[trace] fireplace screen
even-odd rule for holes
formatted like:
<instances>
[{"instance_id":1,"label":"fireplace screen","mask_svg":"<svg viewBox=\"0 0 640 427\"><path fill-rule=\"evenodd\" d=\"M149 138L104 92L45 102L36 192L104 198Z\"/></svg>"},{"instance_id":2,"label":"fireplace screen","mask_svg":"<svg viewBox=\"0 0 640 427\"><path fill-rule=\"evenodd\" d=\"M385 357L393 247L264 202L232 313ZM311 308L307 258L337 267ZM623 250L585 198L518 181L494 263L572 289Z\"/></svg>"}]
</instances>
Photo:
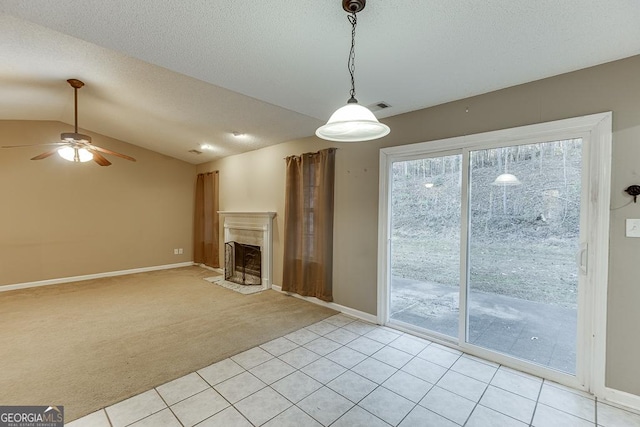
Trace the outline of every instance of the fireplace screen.
<instances>
[{"instance_id":1,"label":"fireplace screen","mask_svg":"<svg viewBox=\"0 0 640 427\"><path fill-rule=\"evenodd\" d=\"M232 241L225 243L225 280L242 285L261 285L261 252L259 246L249 245Z\"/></svg>"}]
</instances>

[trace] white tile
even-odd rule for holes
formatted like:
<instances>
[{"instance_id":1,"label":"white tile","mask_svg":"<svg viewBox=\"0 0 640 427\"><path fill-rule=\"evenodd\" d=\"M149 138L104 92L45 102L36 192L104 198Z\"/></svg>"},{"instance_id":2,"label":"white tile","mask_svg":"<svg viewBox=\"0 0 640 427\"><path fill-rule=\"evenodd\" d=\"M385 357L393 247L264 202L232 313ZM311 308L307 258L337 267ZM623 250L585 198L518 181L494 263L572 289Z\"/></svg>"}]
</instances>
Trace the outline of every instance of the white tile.
<instances>
[{"instance_id":1,"label":"white tile","mask_svg":"<svg viewBox=\"0 0 640 427\"><path fill-rule=\"evenodd\" d=\"M380 361L399 369L411 360L413 356L400 350L394 348L389 346L387 346L372 355L373 358Z\"/></svg>"},{"instance_id":2,"label":"white tile","mask_svg":"<svg viewBox=\"0 0 640 427\"><path fill-rule=\"evenodd\" d=\"M544 380L545 385L550 386L555 388L573 393L586 398L594 400L594 396L586 391L580 390L570 387L548 380Z\"/></svg>"},{"instance_id":3,"label":"white tile","mask_svg":"<svg viewBox=\"0 0 640 427\"><path fill-rule=\"evenodd\" d=\"M203 379L213 386L246 371L246 370L230 359L225 359L221 361L199 370L197 372Z\"/></svg>"},{"instance_id":4,"label":"white tile","mask_svg":"<svg viewBox=\"0 0 640 427\"><path fill-rule=\"evenodd\" d=\"M410 354L414 356L418 354L431 344L431 342L420 338L409 335L404 335L388 344L389 346L400 350Z\"/></svg>"},{"instance_id":5,"label":"white tile","mask_svg":"<svg viewBox=\"0 0 640 427\"><path fill-rule=\"evenodd\" d=\"M270 384L290 374L295 371L295 368L279 359L275 358L253 368L249 372L265 383Z\"/></svg>"},{"instance_id":6,"label":"white tile","mask_svg":"<svg viewBox=\"0 0 640 427\"><path fill-rule=\"evenodd\" d=\"M440 378L448 371L441 366L432 363L418 358L415 358L401 368L401 370L417 377L433 384L437 383Z\"/></svg>"},{"instance_id":7,"label":"white tile","mask_svg":"<svg viewBox=\"0 0 640 427\"><path fill-rule=\"evenodd\" d=\"M475 356L468 354L464 353L463 356L465 358L479 362L494 368L498 369L500 366L498 363L494 362Z\"/></svg>"},{"instance_id":8,"label":"white tile","mask_svg":"<svg viewBox=\"0 0 640 427\"><path fill-rule=\"evenodd\" d=\"M245 372L221 383L220 383L213 387L226 399L230 402L234 403L265 387L267 385L248 372Z\"/></svg>"},{"instance_id":9,"label":"white tile","mask_svg":"<svg viewBox=\"0 0 640 427\"><path fill-rule=\"evenodd\" d=\"M487 384L477 380L458 373L453 371L448 371L437 383L438 386L476 402L480 399L486 388Z\"/></svg>"},{"instance_id":10,"label":"white tile","mask_svg":"<svg viewBox=\"0 0 640 427\"><path fill-rule=\"evenodd\" d=\"M302 345L306 344L320 337L321 336L309 330L303 328L284 336L284 337L297 344Z\"/></svg>"},{"instance_id":11,"label":"white tile","mask_svg":"<svg viewBox=\"0 0 640 427\"><path fill-rule=\"evenodd\" d=\"M545 382L542 386L542 389L538 401L543 404L568 413L592 422L595 422L595 401L589 398L555 387L549 385Z\"/></svg>"},{"instance_id":12,"label":"white tile","mask_svg":"<svg viewBox=\"0 0 640 427\"><path fill-rule=\"evenodd\" d=\"M340 344L344 345L355 339L360 336L350 331L340 328L327 334L324 337L332 340Z\"/></svg>"},{"instance_id":13,"label":"white tile","mask_svg":"<svg viewBox=\"0 0 640 427\"><path fill-rule=\"evenodd\" d=\"M339 418L355 405L345 398L333 391L325 387L323 387L301 401L296 405L302 410L326 427Z\"/></svg>"},{"instance_id":14,"label":"white tile","mask_svg":"<svg viewBox=\"0 0 640 427\"><path fill-rule=\"evenodd\" d=\"M426 360L444 367L449 368L460 358L460 355L455 354L449 351L444 350L431 344L418 354L417 357Z\"/></svg>"},{"instance_id":15,"label":"white tile","mask_svg":"<svg viewBox=\"0 0 640 427\"><path fill-rule=\"evenodd\" d=\"M323 384L325 384L334 379L346 371L347 369L330 360L325 358L321 358L302 368L301 371Z\"/></svg>"},{"instance_id":16,"label":"white tile","mask_svg":"<svg viewBox=\"0 0 640 427\"><path fill-rule=\"evenodd\" d=\"M391 366L372 358L368 358L352 368L352 371L380 385L398 370Z\"/></svg>"},{"instance_id":17,"label":"white tile","mask_svg":"<svg viewBox=\"0 0 640 427\"><path fill-rule=\"evenodd\" d=\"M335 362L339 364L348 369L351 368L366 358L366 356L361 353L346 347L341 347L341 348L327 355L326 358Z\"/></svg>"},{"instance_id":18,"label":"white tile","mask_svg":"<svg viewBox=\"0 0 640 427\"><path fill-rule=\"evenodd\" d=\"M389 427L389 424L358 406L355 406L351 409L334 423L330 426L335 427L353 427L357 426L368 427Z\"/></svg>"},{"instance_id":19,"label":"white tile","mask_svg":"<svg viewBox=\"0 0 640 427\"><path fill-rule=\"evenodd\" d=\"M194 395L210 387L209 384L196 373L195 372L182 377L157 387L155 388L169 406L179 401Z\"/></svg>"},{"instance_id":20,"label":"white tile","mask_svg":"<svg viewBox=\"0 0 640 427\"><path fill-rule=\"evenodd\" d=\"M348 371L327 384L328 387L355 403L360 401L374 390L377 386L377 384L351 371Z\"/></svg>"},{"instance_id":21,"label":"white tile","mask_svg":"<svg viewBox=\"0 0 640 427\"><path fill-rule=\"evenodd\" d=\"M111 425L104 410L99 410L69 423L65 423L65 426L70 427L111 427Z\"/></svg>"},{"instance_id":22,"label":"white tile","mask_svg":"<svg viewBox=\"0 0 640 427\"><path fill-rule=\"evenodd\" d=\"M359 337L345 345L346 346L369 356L376 352L385 346L384 344L365 337Z\"/></svg>"},{"instance_id":23,"label":"white tile","mask_svg":"<svg viewBox=\"0 0 640 427\"><path fill-rule=\"evenodd\" d=\"M427 426L440 427L457 427L459 425L439 415L420 406L416 406L403 420L399 425L399 427L423 427Z\"/></svg>"},{"instance_id":24,"label":"white tile","mask_svg":"<svg viewBox=\"0 0 640 427\"><path fill-rule=\"evenodd\" d=\"M384 344L388 344L397 339L403 334L393 331L389 328L379 327L364 335L366 337L382 343Z\"/></svg>"},{"instance_id":25,"label":"white tile","mask_svg":"<svg viewBox=\"0 0 640 427\"><path fill-rule=\"evenodd\" d=\"M296 403L322 387L322 384L312 378L301 372L297 371L290 375L272 384L271 387L292 402Z\"/></svg>"},{"instance_id":26,"label":"white tile","mask_svg":"<svg viewBox=\"0 0 640 427\"><path fill-rule=\"evenodd\" d=\"M475 402L469 400L454 393L435 386L427 394L420 402L420 405L444 417L461 425L463 425L475 407Z\"/></svg>"},{"instance_id":27,"label":"white tile","mask_svg":"<svg viewBox=\"0 0 640 427\"><path fill-rule=\"evenodd\" d=\"M299 345L283 337L281 337L261 345L260 347L276 357L281 355L298 347Z\"/></svg>"},{"instance_id":28,"label":"white tile","mask_svg":"<svg viewBox=\"0 0 640 427\"><path fill-rule=\"evenodd\" d=\"M436 343L432 343L431 346L450 352L459 356L461 356L463 353L460 351L447 346Z\"/></svg>"},{"instance_id":29,"label":"white tile","mask_svg":"<svg viewBox=\"0 0 640 427\"><path fill-rule=\"evenodd\" d=\"M310 330L310 331L322 336L337 329L339 327L337 326L325 321L321 321L306 327L305 329Z\"/></svg>"},{"instance_id":30,"label":"white tile","mask_svg":"<svg viewBox=\"0 0 640 427\"><path fill-rule=\"evenodd\" d=\"M537 382L542 383L542 378L533 375L502 365L499 367L499 371L505 371L523 377L530 379Z\"/></svg>"},{"instance_id":31,"label":"white tile","mask_svg":"<svg viewBox=\"0 0 640 427\"><path fill-rule=\"evenodd\" d=\"M535 379L521 376L507 370L503 370L502 366L495 375L490 384L500 388L533 400L537 400L542 384L542 380L536 381Z\"/></svg>"},{"instance_id":32,"label":"white tile","mask_svg":"<svg viewBox=\"0 0 640 427\"><path fill-rule=\"evenodd\" d=\"M231 361L232 360L244 368L248 370L273 358L274 356L266 351L259 347L255 347L251 349L243 352L231 357Z\"/></svg>"},{"instance_id":33,"label":"white tile","mask_svg":"<svg viewBox=\"0 0 640 427\"><path fill-rule=\"evenodd\" d=\"M304 345L304 347L322 356L334 351L341 347L342 345L336 342L326 338L321 337L308 343Z\"/></svg>"},{"instance_id":34,"label":"white tile","mask_svg":"<svg viewBox=\"0 0 640 427\"><path fill-rule=\"evenodd\" d=\"M260 425L281 413L293 404L272 389L267 387L244 399L238 402L234 405L236 409L244 415L249 421L255 425Z\"/></svg>"},{"instance_id":35,"label":"white tile","mask_svg":"<svg viewBox=\"0 0 640 427\"><path fill-rule=\"evenodd\" d=\"M493 386L489 386L482 397L479 403L484 406L519 420L528 424L531 422L535 408L536 402L513 393L497 388Z\"/></svg>"},{"instance_id":36,"label":"white tile","mask_svg":"<svg viewBox=\"0 0 640 427\"><path fill-rule=\"evenodd\" d=\"M386 388L416 403L420 401L433 386L434 385L414 376L406 373L402 371L398 371L383 383L382 385Z\"/></svg>"},{"instance_id":37,"label":"white tile","mask_svg":"<svg viewBox=\"0 0 640 427\"><path fill-rule=\"evenodd\" d=\"M640 415L599 402L597 404L597 417L598 425L605 427L640 427Z\"/></svg>"},{"instance_id":38,"label":"white tile","mask_svg":"<svg viewBox=\"0 0 640 427\"><path fill-rule=\"evenodd\" d=\"M480 405L477 405L464 427L525 427L528 425L493 410ZM562 424L556 424L555 427L568 427Z\"/></svg>"},{"instance_id":39,"label":"white tile","mask_svg":"<svg viewBox=\"0 0 640 427\"><path fill-rule=\"evenodd\" d=\"M266 423L262 427L320 427L323 426L296 406L293 406L288 409Z\"/></svg>"},{"instance_id":40,"label":"white tile","mask_svg":"<svg viewBox=\"0 0 640 427\"><path fill-rule=\"evenodd\" d=\"M155 427L159 426L168 427L182 427L182 425L174 415L171 410L167 408L163 410L130 425L130 427Z\"/></svg>"},{"instance_id":41,"label":"white tile","mask_svg":"<svg viewBox=\"0 0 640 427\"><path fill-rule=\"evenodd\" d=\"M382 387L378 387L358 404L368 411L392 425L396 425L414 408L415 404L408 400Z\"/></svg>"},{"instance_id":42,"label":"white tile","mask_svg":"<svg viewBox=\"0 0 640 427\"><path fill-rule=\"evenodd\" d=\"M338 314L323 320L339 327L342 327L355 321L356 321L356 319L349 316L347 316L343 314Z\"/></svg>"},{"instance_id":43,"label":"white tile","mask_svg":"<svg viewBox=\"0 0 640 427\"><path fill-rule=\"evenodd\" d=\"M493 367L472 359L462 356L451 367L452 370L478 380L487 383L489 383L497 371L497 367Z\"/></svg>"},{"instance_id":44,"label":"white tile","mask_svg":"<svg viewBox=\"0 0 640 427\"><path fill-rule=\"evenodd\" d=\"M198 427L253 427L251 423L233 407L231 406L205 420L201 423L196 426Z\"/></svg>"},{"instance_id":45,"label":"white tile","mask_svg":"<svg viewBox=\"0 0 640 427\"><path fill-rule=\"evenodd\" d=\"M360 321L356 321L351 323L344 326L344 329L348 330L359 335L363 335L377 328L377 325L365 322Z\"/></svg>"},{"instance_id":46,"label":"white tile","mask_svg":"<svg viewBox=\"0 0 640 427\"><path fill-rule=\"evenodd\" d=\"M538 403L534 415L532 426L537 427L556 427L560 426L565 427L593 427L594 423L548 406L540 403Z\"/></svg>"},{"instance_id":47,"label":"white tile","mask_svg":"<svg viewBox=\"0 0 640 427\"><path fill-rule=\"evenodd\" d=\"M230 405L229 403L213 389L208 389L200 393L185 400L179 402L172 406L171 409L185 427L192 426L221 411Z\"/></svg>"},{"instance_id":48,"label":"white tile","mask_svg":"<svg viewBox=\"0 0 640 427\"><path fill-rule=\"evenodd\" d=\"M299 369L307 365L320 358L321 356L303 347L299 347L278 357L279 359L287 363L297 369Z\"/></svg>"},{"instance_id":49,"label":"white tile","mask_svg":"<svg viewBox=\"0 0 640 427\"><path fill-rule=\"evenodd\" d=\"M111 422L114 427L124 426L132 423L146 417L167 407L158 393L154 389L149 391L142 393L106 408L106 411Z\"/></svg>"}]
</instances>

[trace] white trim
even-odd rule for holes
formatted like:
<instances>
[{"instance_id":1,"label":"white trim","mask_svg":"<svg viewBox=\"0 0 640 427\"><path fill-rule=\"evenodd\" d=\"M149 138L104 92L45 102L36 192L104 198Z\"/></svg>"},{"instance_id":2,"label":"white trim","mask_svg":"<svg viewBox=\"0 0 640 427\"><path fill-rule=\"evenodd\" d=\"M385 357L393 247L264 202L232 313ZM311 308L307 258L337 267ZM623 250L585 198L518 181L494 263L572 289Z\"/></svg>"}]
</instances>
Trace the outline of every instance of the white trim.
<instances>
[{"instance_id":1,"label":"white trim","mask_svg":"<svg viewBox=\"0 0 640 427\"><path fill-rule=\"evenodd\" d=\"M281 286L276 285L272 285L272 289L283 294L305 300L312 303L336 310L346 315L360 319L370 323L376 324L377 322L376 316L355 309L331 302L327 302L314 297L302 296L298 294L282 291Z\"/></svg>"},{"instance_id":2,"label":"white trim","mask_svg":"<svg viewBox=\"0 0 640 427\"><path fill-rule=\"evenodd\" d=\"M631 409L635 411L640 411L640 396L607 387L605 387L603 395L599 396L599 400L603 403L624 407L621 409Z\"/></svg>"},{"instance_id":3,"label":"white trim","mask_svg":"<svg viewBox=\"0 0 640 427\"><path fill-rule=\"evenodd\" d=\"M179 263L147 267L136 268L132 269L106 272L86 275L68 277L64 278L49 279L40 281L26 282L17 284L5 285L0 286L0 292L36 287L60 284L101 278L118 276L138 273L161 270L177 268L196 265L192 261Z\"/></svg>"}]
</instances>

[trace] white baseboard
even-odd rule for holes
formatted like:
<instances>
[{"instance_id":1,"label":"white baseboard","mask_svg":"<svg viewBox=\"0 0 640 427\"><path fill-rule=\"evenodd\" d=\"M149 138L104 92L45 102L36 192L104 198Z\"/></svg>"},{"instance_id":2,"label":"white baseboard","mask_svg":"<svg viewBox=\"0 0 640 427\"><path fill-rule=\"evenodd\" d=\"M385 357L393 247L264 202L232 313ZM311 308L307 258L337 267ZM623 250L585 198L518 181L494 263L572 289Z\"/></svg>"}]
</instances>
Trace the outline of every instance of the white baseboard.
<instances>
[{"instance_id":1,"label":"white baseboard","mask_svg":"<svg viewBox=\"0 0 640 427\"><path fill-rule=\"evenodd\" d=\"M607 387L605 387L603 396L599 396L601 401L604 403L611 404L614 406L620 406L624 409L630 409L635 412L640 413L640 396Z\"/></svg>"},{"instance_id":2,"label":"white baseboard","mask_svg":"<svg viewBox=\"0 0 640 427\"><path fill-rule=\"evenodd\" d=\"M332 302L327 302L314 297L309 297L303 296L293 293L282 291L281 286L276 285L272 285L271 288L276 291L291 296L308 301L312 303L333 309L347 315L375 324L377 323L377 317L368 313L364 312Z\"/></svg>"},{"instance_id":3,"label":"white baseboard","mask_svg":"<svg viewBox=\"0 0 640 427\"><path fill-rule=\"evenodd\" d=\"M36 287L89 280L99 278L109 277L132 274L153 271L169 269L189 266L193 266L194 262L187 262L139 268L124 270L92 274L86 275L52 279L0 286L0 292Z\"/></svg>"},{"instance_id":4,"label":"white baseboard","mask_svg":"<svg viewBox=\"0 0 640 427\"><path fill-rule=\"evenodd\" d=\"M193 264L205 269L206 269L222 274L224 274L224 269L222 268L217 268L211 267L201 263L193 263Z\"/></svg>"}]
</instances>

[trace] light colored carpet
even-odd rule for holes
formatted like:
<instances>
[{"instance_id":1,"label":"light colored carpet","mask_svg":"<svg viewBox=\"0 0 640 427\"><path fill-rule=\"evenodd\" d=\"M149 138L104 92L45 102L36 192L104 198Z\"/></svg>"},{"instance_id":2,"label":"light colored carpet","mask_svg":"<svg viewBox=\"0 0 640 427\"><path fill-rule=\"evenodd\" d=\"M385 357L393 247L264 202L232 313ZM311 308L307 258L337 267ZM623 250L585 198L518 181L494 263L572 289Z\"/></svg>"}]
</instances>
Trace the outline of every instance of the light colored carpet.
<instances>
[{"instance_id":1,"label":"light colored carpet","mask_svg":"<svg viewBox=\"0 0 640 427\"><path fill-rule=\"evenodd\" d=\"M197 267L182 268L5 292L0 293L0 361L0 405L65 405L65 421L70 421L233 355L333 315L335 311L270 290L246 296L211 284L202 278L211 276L211 271Z\"/></svg>"}]
</instances>

